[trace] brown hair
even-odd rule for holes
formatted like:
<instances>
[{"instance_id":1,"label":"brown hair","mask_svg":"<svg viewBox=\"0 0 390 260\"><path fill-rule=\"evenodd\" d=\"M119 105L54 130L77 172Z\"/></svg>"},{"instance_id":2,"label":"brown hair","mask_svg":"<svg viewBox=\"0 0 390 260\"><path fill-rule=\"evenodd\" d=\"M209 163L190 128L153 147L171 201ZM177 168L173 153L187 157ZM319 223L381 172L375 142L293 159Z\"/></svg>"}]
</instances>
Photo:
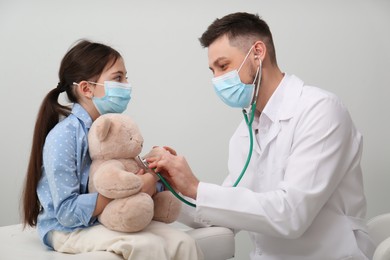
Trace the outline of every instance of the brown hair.
<instances>
[{"instance_id":1,"label":"brown hair","mask_svg":"<svg viewBox=\"0 0 390 260\"><path fill-rule=\"evenodd\" d=\"M251 14L243 12L238 12L236 13L232 13L214 21L202 35L199 40L203 48L207 48L217 39L225 35L227 36L231 45L242 48L246 52L254 42L260 39L265 43L270 59L273 64L276 64L276 56L275 49L271 32L267 23L256 14Z\"/></svg>"},{"instance_id":2,"label":"brown hair","mask_svg":"<svg viewBox=\"0 0 390 260\"><path fill-rule=\"evenodd\" d=\"M59 82L56 88L51 90L44 99L40 107L35 125L29 162L26 175L22 198L23 221L24 225L35 226L37 223L37 218L41 210L41 206L36 192L38 184L42 174L41 169L43 162L42 156L45 139L50 130L58 123L61 117L68 116L72 110L67 106L61 105L58 101L59 94L66 91L69 101L75 103L79 101L73 86L73 82L79 82L83 80L89 80L95 77L99 77L103 71L110 62L114 64L121 56L117 51L106 45L85 40L81 40L74 45L66 54L62 59L59 71Z\"/></svg>"}]
</instances>

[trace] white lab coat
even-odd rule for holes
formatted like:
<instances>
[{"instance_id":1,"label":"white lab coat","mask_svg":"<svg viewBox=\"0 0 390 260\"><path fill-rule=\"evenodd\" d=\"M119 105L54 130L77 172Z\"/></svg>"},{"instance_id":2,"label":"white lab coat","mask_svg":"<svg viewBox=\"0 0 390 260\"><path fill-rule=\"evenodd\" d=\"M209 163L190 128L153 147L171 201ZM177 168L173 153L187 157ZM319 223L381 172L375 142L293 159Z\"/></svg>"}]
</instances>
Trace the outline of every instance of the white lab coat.
<instances>
[{"instance_id":1,"label":"white lab coat","mask_svg":"<svg viewBox=\"0 0 390 260\"><path fill-rule=\"evenodd\" d=\"M222 186L201 182L198 189L196 204L196 211L192 213L195 221L207 225L216 225L229 227L236 230L248 230L255 249L251 253L251 259L325 260L334 259L371 259L374 247L366 231L365 219L366 204L360 162L362 151L362 136L355 128L347 110L336 96L318 88L306 86L301 80L294 76L286 75L268 102L259 119L254 123L253 128L258 132L254 139L254 150L250 164L238 187L231 188L243 168L249 150L249 138L247 126L243 120L230 140L229 159L229 174ZM187 208L182 215L191 215Z\"/></svg>"}]
</instances>

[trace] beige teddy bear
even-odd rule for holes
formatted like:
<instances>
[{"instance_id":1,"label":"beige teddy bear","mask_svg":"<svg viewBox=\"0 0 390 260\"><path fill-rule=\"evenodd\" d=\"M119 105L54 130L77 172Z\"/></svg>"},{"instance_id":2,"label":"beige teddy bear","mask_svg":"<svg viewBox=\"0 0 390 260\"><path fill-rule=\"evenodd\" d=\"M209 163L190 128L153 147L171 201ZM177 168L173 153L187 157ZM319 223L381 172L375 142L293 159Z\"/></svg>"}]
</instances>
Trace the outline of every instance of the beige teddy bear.
<instances>
[{"instance_id":1,"label":"beige teddy bear","mask_svg":"<svg viewBox=\"0 0 390 260\"><path fill-rule=\"evenodd\" d=\"M89 184L89 192L97 192L108 198L113 199L98 217L100 223L112 230L127 232L136 232L142 230L150 223L152 219L166 223L170 223L176 220L180 212L181 206L181 202L168 191L157 192L151 197L146 193L140 192L143 185L141 178L137 174L143 165L136 158L141 153L143 144L143 138L136 124L128 116L121 114L105 114L96 119L92 125L88 135L89 148L89 152L92 162L90 169ZM144 157L155 156L168 151L162 148L157 147Z\"/></svg>"}]
</instances>

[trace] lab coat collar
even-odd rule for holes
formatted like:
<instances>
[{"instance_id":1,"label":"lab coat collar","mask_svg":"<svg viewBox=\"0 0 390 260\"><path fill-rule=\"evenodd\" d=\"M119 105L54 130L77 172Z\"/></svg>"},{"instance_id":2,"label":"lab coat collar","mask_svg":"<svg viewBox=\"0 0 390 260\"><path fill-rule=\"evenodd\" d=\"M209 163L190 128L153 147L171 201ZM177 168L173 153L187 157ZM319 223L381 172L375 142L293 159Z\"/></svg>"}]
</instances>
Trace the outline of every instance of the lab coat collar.
<instances>
[{"instance_id":1,"label":"lab coat collar","mask_svg":"<svg viewBox=\"0 0 390 260\"><path fill-rule=\"evenodd\" d=\"M274 123L278 121L287 120L293 117L295 110L295 106L297 105L300 94L301 96L302 89L304 84L302 80L293 75L284 74L285 75L279 85L274 92L264 108L263 113Z\"/></svg>"},{"instance_id":2,"label":"lab coat collar","mask_svg":"<svg viewBox=\"0 0 390 260\"><path fill-rule=\"evenodd\" d=\"M280 121L287 120L291 119L294 115L296 106L299 102L299 98L303 90L304 82L297 77L293 75L284 74L285 75L279 85L276 89L267 103L263 111L261 116L265 116L269 118L273 123L279 123ZM241 136L248 136L248 132L247 127L244 120L241 124L239 132ZM254 129L258 129L259 119L257 115L254 122L253 127Z\"/></svg>"},{"instance_id":3,"label":"lab coat collar","mask_svg":"<svg viewBox=\"0 0 390 260\"><path fill-rule=\"evenodd\" d=\"M304 82L300 79L294 75L288 75L286 74L284 78L286 81L284 85L282 93L277 94L283 96L282 101L280 105L279 118L279 120L286 120L290 119L294 116L296 107L298 105L300 96L301 96L303 90Z\"/></svg>"}]
</instances>

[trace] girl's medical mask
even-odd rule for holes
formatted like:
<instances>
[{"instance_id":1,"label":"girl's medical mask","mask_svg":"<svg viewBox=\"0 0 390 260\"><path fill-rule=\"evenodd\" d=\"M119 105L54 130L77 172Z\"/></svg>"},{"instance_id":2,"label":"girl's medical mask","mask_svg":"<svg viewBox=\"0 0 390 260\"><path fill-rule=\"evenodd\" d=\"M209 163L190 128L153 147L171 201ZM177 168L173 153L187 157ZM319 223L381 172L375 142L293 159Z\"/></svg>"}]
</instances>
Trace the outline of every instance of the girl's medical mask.
<instances>
[{"instance_id":1,"label":"girl's medical mask","mask_svg":"<svg viewBox=\"0 0 390 260\"><path fill-rule=\"evenodd\" d=\"M130 83L123 83L112 81L104 81L104 84L92 82L88 83L104 86L105 96L101 97L93 97L92 100L94 104L98 111L101 115L109 113L122 113L126 109L129 102L131 98L131 94L132 90ZM78 83L73 83L76 84Z\"/></svg>"},{"instance_id":2,"label":"girl's medical mask","mask_svg":"<svg viewBox=\"0 0 390 260\"><path fill-rule=\"evenodd\" d=\"M212 80L216 94L220 97L223 102L232 107L247 108L251 103L254 94L255 88L254 84L259 73L260 66L257 71L256 76L252 84L246 84L242 82L239 76L239 72L247 59L254 46L254 44L248 52L238 70L233 70L218 77L214 77Z\"/></svg>"}]
</instances>

